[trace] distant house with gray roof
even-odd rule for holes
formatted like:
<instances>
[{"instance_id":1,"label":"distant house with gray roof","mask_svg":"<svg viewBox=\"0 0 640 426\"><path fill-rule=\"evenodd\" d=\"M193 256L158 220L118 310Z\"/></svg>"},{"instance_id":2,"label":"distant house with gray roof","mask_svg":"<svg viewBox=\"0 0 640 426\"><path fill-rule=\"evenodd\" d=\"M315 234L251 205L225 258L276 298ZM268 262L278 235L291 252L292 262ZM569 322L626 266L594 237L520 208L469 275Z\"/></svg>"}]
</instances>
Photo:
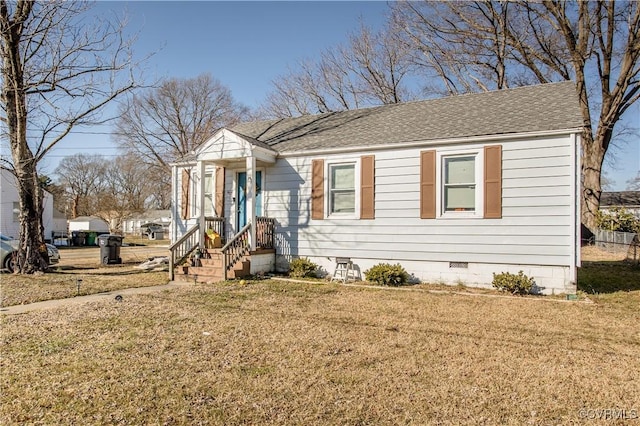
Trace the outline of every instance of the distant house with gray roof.
<instances>
[{"instance_id":1,"label":"distant house with gray roof","mask_svg":"<svg viewBox=\"0 0 640 426\"><path fill-rule=\"evenodd\" d=\"M600 200L600 209L603 210L608 211L614 208L624 208L632 213L637 217L640 218L640 191L620 191L616 192L602 192Z\"/></svg>"},{"instance_id":2,"label":"distant house with gray roof","mask_svg":"<svg viewBox=\"0 0 640 426\"><path fill-rule=\"evenodd\" d=\"M216 229L226 244L220 266L211 261L194 271L196 278L213 280L240 274L237 263L242 261L245 272L257 273L286 268L292 258L307 257L332 275L338 258L349 258L357 273L382 262L402 265L417 281L490 286L493 273L523 271L534 279L543 293L574 292L579 258L579 151L582 119L573 82L564 82L292 118L244 123L217 131L205 144L172 165L172 261L179 262L198 245L203 251L207 244L206 229ZM222 276L213 272L213 267L225 270Z\"/></svg>"},{"instance_id":3,"label":"distant house with gray roof","mask_svg":"<svg viewBox=\"0 0 640 426\"><path fill-rule=\"evenodd\" d=\"M170 210L165 210L151 209L138 214L136 214L122 221L122 232L126 235L130 235L147 236L145 227L148 225L154 225L162 228L164 233L168 234L171 220L171 214Z\"/></svg>"}]
</instances>

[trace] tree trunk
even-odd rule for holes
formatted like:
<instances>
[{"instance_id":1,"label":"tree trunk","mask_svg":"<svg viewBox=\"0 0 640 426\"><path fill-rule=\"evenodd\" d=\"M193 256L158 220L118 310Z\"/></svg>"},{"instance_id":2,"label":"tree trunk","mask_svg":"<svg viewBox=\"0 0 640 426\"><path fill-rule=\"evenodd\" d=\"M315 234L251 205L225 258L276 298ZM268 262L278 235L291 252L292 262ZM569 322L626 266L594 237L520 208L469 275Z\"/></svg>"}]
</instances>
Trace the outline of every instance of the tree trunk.
<instances>
[{"instance_id":1,"label":"tree trunk","mask_svg":"<svg viewBox=\"0 0 640 426\"><path fill-rule=\"evenodd\" d=\"M20 190L20 212L19 216L20 224L20 245L17 254L17 272L26 273L32 273L46 270L48 266L44 254L47 253L40 250L44 243L43 236L42 212L43 210L43 195L42 190L39 186L37 172L35 166L35 159L30 161L16 162L16 174Z\"/></svg>"},{"instance_id":2,"label":"tree trunk","mask_svg":"<svg viewBox=\"0 0 640 426\"><path fill-rule=\"evenodd\" d=\"M587 132L583 135L582 146L583 153L582 158L582 189L581 212L581 223L592 231L596 230L596 217L599 207L601 192L601 170L605 152L601 144L593 140L590 133Z\"/></svg>"},{"instance_id":3,"label":"tree trunk","mask_svg":"<svg viewBox=\"0 0 640 426\"><path fill-rule=\"evenodd\" d=\"M20 54L20 40L22 28L22 24L31 11L33 3L29 2L21 2L17 7L16 18L13 22L7 19L8 13L5 3L0 7L3 19L3 72L2 99L5 103L6 117L12 155L20 200L20 244L16 255L17 267L17 272L26 273L32 273L45 270L47 266L40 251L43 244L42 225L42 199L36 167L37 163L27 143L27 120L26 97L23 69Z\"/></svg>"}]
</instances>

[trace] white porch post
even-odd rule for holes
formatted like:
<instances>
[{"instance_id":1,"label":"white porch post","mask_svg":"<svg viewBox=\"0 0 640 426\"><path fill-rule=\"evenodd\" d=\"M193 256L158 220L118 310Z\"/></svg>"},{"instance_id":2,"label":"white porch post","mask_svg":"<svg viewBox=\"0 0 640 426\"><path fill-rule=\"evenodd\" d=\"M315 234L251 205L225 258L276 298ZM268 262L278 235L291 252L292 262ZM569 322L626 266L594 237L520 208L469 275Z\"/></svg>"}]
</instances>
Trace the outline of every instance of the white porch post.
<instances>
[{"instance_id":1,"label":"white porch post","mask_svg":"<svg viewBox=\"0 0 640 426\"><path fill-rule=\"evenodd\" d=\"M178 240L178 233L177 229L178 229L177 223L180 218L179 214L178 203L178 175L177 166L173 165L171 169L172 171L171 182L172 180L172 193L171 200L172 198L171 208L171 212L172 220L170 226L170 238L172 243Z\"/></svg>"},{"instance_id":2,"label":"white porch post","mask_svg":"<svg viewBox=\"0 0 640 426\"><path fill-rule=\"evenodd\" d=\"M197 200L197 206L196 210L198 214L199 228L199 247L204 250L205 246L205 215L204 211L205 201L205 163L199 159L197 165L198 163L199 188Z\"/></svg>"},{"instance_id":3,"label":"white porch post","mask_svg":"<svg viewBox=\"0 0 640 426\"><path fill-rule=\"evenodd\" d=\"M255 178L256 160L252 153L249 157L246 158L246 196L247 222L251 224L249 237L250 249L251 251L255 251L256 247L256 240L255 197Z\"/></svg>"}]
</instances>

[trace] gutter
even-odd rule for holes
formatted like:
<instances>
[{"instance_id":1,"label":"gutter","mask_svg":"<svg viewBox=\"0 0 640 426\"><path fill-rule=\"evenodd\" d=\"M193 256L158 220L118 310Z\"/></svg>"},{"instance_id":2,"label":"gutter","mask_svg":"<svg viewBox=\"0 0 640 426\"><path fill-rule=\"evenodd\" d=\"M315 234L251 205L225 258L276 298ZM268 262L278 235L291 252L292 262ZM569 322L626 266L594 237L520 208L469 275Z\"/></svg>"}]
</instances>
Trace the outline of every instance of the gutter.
<instances>
[{"instance_id":1,"label":"gutter","mask_svg":"<svg viewBox=\"0 0 640 426\"><path fill-rule=\"evenodd\" d=\"M578 134L582 132L582 128L574 128L572 129L567 129L539 132L541 131L506 134L490 135L428 140L413 141L376 145L318 149L301 151L285 151L279 152L278 157L292 157L329 154L349 153L367 151L376 151L403 148L411 148L436 145L443 145L499 141L527 138L573 134Z\"/></svg>"}]
</instances>

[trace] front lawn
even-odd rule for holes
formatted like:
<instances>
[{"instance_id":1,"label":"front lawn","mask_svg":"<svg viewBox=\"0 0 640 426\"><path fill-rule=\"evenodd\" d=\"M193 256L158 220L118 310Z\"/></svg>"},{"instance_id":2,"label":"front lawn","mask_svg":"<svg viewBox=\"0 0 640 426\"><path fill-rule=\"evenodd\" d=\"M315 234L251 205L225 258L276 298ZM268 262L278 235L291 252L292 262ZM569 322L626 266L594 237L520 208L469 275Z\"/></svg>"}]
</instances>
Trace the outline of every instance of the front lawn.
<instances>
[{"instance_id":1,"label":"front lawn","mask_svg":"<svg viewBox=\"0 0 640 426\"><path fill-rule=\"evenodd\" d=\"M401 291L259 280L244 286L234 283L184 287L155 294L126 297L122 302L107 300L83 305L2 318L0 424L343 424L578 424L606 409L624 410L627 418L640 410L640 311L636 306L599 300L594 303L562 302L543 297L499 298L483 295L436 294L409 288Z\"/></svg>"},{"instance_id":2,"label":"front lawn","mask_svg":"<svg viewBox=\"0 0 640 426\"><path fill-rule=\"evenodd\" d=\"M99 293L134 287L142 287L166 284L168 280L168 273L155 271L146 272L129 265L115 265L117 266L94 267L59 267L52 271L44 274L26 275L4 273L0 274L0 307L32 303L47 300L68 298L83 295Z\"/></svg>"}]
</instances>

